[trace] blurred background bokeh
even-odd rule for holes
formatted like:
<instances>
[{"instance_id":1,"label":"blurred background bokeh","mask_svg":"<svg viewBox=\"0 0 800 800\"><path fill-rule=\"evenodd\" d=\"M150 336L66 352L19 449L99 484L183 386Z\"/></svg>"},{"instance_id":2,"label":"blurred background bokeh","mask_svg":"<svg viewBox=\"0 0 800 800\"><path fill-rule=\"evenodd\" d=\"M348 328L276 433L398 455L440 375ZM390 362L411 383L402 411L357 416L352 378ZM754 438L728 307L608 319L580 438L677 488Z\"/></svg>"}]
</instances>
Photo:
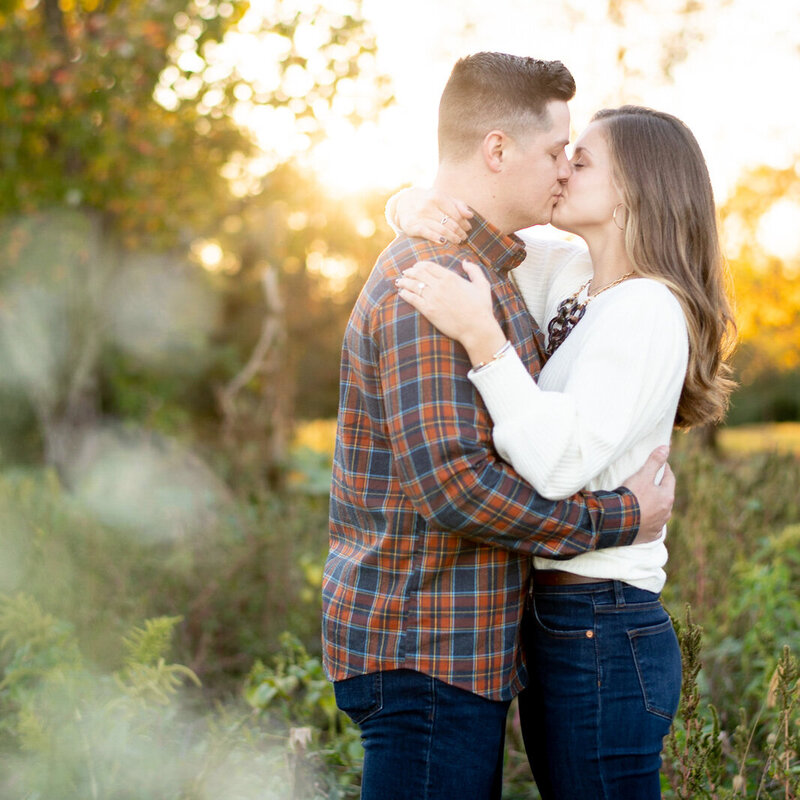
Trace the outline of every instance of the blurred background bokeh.
<instances>
[{"instance_id":1,"label":"blurred background bokeh","mask_svg":"<svg viewBox=\"0 0 800 800\"><path fill-rule=\"evenodd\" d=\"M681 716L665 752L664 797L797 797L800 783L800 671L800 110L800 4L754 0L464 0L460 2L350 0L0 0L0 773L2 798L293 798L358 797L359 736L336 710L319 662L319 587L327 543L327 503L341 339L350 309L378 253L392 239L382 211L390 192L434 176L437 100L455 59L472 51L497 50L565 61L579 84L571 115L576 134L599 107L634 101L675 113L693 128L710 164L732 278L740 340L733 360L739 386L725 427L676 437L673 459L679 481L666 600L682 626L687 676ZM504 797L536 799L512 714Z\"/></svg>"}]
</instances>

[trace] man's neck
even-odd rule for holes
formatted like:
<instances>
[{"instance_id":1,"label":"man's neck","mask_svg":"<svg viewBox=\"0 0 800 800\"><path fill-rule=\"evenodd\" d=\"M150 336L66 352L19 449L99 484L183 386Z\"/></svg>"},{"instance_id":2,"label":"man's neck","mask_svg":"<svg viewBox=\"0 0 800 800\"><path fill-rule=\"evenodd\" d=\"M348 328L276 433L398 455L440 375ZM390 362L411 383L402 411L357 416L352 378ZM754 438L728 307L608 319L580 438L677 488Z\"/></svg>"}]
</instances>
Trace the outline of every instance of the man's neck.
<instances>
[{"instance_id":1,"label":"man's neck","mask_svg":"<svg viewBox=\"0 0 800 800\"><path fill-rule=\"evenodd\" d=\"M436 189L464 202L504 235L516 232L514 226L507 218L493 188L491 177L479 166L467 162L456 164L440 164L434 184Z\"/></svg>"}]
</instances>

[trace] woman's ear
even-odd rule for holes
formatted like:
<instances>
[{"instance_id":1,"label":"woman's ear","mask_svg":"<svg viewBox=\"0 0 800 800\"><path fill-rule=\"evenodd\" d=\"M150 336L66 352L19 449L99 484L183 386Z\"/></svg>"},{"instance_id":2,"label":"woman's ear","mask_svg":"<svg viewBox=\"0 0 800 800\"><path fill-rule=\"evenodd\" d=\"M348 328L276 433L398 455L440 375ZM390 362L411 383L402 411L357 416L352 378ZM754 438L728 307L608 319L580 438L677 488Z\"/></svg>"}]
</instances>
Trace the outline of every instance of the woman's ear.
<instances>
[{"instance_id":1,"label":"woman's ear","mask_svg":"<svg viewBox=\"0 0 800 800\"><path fill-rule=\"evenodd\" d=\"M502 171L504 163L505 153L508 143L508 138L504 132L500 130L491 130L484 138L482 145L482 153L484 161L489 170L496 173Z\"/></svg>"}]
</instances>

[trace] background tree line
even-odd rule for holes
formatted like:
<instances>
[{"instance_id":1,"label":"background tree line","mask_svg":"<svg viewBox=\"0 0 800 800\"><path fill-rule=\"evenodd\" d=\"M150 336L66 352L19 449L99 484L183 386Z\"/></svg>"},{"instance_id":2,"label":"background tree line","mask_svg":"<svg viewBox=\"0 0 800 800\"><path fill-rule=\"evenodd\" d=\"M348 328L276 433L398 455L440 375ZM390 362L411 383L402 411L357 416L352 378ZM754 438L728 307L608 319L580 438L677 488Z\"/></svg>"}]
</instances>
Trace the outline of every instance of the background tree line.
<instances>
[{"instance_id":1,"label":"background tree line","mask_svg":"<svg viewBox=\"0 0 800 800\"><path fill-rule=\"evenodd\" d=\"M384 197L329 198L311 174L283 155L262 153L235 119L243 107L278 108L290 115L310 147L324 135L323 125L339 82L366 70L373 113L391 100L389 81L368 65L376 46L355 4L351 16L326 12L323 5L277 3L251 34L281 40L272 64L276 78L267 86L218 55L227 34L235 30L248 9L245 3L42 1L35 3L3 2L0 13L0 245L5 267L0 278L4 412L0 417L7 457L64 463L84 432L104 418L134 419L154 429L195 429L204 442L212 430L241 462L256 463L278 481L293 419L335 416L338 351L346 317L368 269L389 235L381 214ZM735 360L742 388L734 400L731 423L800 418L798 402L800 255L779 259L760 245L759 226L774 208L800 200L798 170L762 168L746 173L720 210L735 284L741 344ZM323 42L312 59L294 47L296 31L313 27ZM290 84L304 73L302 97Z\"/></svg>"},{"instance_id":2,"label":"background tree line","mask_svg":"<svg viewBox=\"0 0 800 800\"><path fill-rule=\"evenodd\" d=\"M84 436L105 418L133 420L153 429L209 440L278 480L296 404L301 417L335 413L335 375L342 325L359 284L386 235L379 197L340 204L322 193L311 175L275 156L268 171L253 164L261 157L251 136L233 121L235 109L244 105L286 110L312 142L322 136L320 117L328 110L339 81L356 75L375 46L362 18L326 12L322 4L300 11L280 2L251 35L278 38L287 52L271 66L278 72L274 87L243 78L232 65L215 61L213 55L246 13L247 3L211 2L5 2L0 22L0 245L5 269L2 273L3 430L8 460L39 458L62 469ZM325 40L313 60L292 50L294 32L312 26ZM391 99L385 77L371 73L374 110ZM312 85L300 98L283 84L300 69ZM342 273L333 279L325 267L331 263Z\"/></svg>"}]
</instances>

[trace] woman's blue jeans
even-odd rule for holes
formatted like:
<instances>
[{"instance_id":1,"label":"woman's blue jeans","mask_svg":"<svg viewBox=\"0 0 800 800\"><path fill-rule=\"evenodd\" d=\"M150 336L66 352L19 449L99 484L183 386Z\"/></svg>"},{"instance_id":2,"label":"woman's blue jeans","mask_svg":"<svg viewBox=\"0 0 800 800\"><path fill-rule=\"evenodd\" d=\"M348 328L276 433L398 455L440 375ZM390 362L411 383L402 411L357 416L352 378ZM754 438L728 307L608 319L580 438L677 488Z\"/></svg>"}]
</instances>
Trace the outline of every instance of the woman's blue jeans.
<instances>
[{"instance_id":1,"label":"woman's blue jeans","mask_svg":"<svg viewBox=\"0 0 800 800\"><path fill-rule=\"evenodd\" d=\"M654 800L661 797L659 775L662 744L678 706L681 682L681 662L679 645L670 620L657 595L615 580L589 584L561 586L541 586L534 589L521 631L529 670L529 686L520 696L520 718L527 752L542 800Z\"/></svg>"},{"instance_id":2,"label":"woman's blue jeans","mask_svg":"<svg viewBox=\"0 0 800 800\"><path fill-rule=\"evenodd\" d=\"M502 766L505 726L509 702L489 700L415 671L402 669L362 675L334 683L337 705L360 727L365 754L362 782L361 800L499 800L502 787Z\"/></svg>"}]
</instances>

